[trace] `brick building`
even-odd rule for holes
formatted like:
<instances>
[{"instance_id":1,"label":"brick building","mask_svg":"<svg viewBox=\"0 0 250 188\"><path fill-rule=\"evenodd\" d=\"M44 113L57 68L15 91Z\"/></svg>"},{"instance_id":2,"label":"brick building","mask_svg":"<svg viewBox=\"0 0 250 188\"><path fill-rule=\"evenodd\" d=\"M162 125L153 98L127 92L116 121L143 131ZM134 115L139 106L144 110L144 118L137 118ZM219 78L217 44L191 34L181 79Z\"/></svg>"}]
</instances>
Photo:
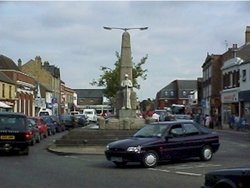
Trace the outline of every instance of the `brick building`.
<instances>
[{"instance_id":1,"label":"brick building","mask_svg":"<svg viewBox=\"0 0 250 188\"><path fill-rule=\"evenodd\" d=\"M32 77L38 82L40 83L47 88L47 90L52 92L47 92L46 95L42 93L42 98L45 98L46 102L46 107L52 109L54 115L60 113L61 109L61 84L60 73L60 69L54 66L55 65L51 65L47 62L43 63L41 57L36 55L35 60L31 60L26 63L22 65L21 59L20 61L19 59L18 66L23 72Z\"/></svg>"},{"instance_id":2,"label":"brick building","mask_svg":"<svg viewBox=\"0 0 250 188\"><path fill-rule=\"evenodd\" d=\"M6 100L8 105L12 106L13 111L23 113L29 116L35 115L34 114L34 100L33 102L34 96L34 90L36 85L36 81L31 77L20 71L20 70L13 60L5 56L1 55L0 56L0 71L3 73L11 80L15 83L16 87L15 95L10 97L12 98L8 100Z\"/></svg>"},{"instance_id":3,"label":"brick building","mask_svg":"<svg viewBox=\"0 0 250 188\"><path fill-rule=\"evenodd\" d=\"M16 97L15 99L16 93L16 85L14 81L13 81L3 73L0 70L0 111L12 111L13 104L15 104L15 103Z\"/></svg>"},{"instance_id":4,"label":"brick building","mask_svg":"<svg viewBox=\"0 0 250 188\"><path fill-rule=\"evenodd\" d=\"M202 88L203 95L202 99L203 109L203 114L210 114L208 115L220 114L221 107L220 94L222 82L221 77L222 56L223 55L216 55L212 54L212 55L207 54L206 60L205 61L202 66L203 79Z\"/></svg>"},{"instance_id":5,"label":"brick building","mask_svg":"<svg viewBox=\"0 0 250 188\"><path fill-rule=\"evenodd\" d=\"M169 107L173 104L177 104L188 105L190 100L190 95L193 95L196 90L197 92L198 88L198 81L196 80L175 80L157 92L156 97L156 108L160 109L164 109L165 107Z\"/></svg>"}]
</instances>

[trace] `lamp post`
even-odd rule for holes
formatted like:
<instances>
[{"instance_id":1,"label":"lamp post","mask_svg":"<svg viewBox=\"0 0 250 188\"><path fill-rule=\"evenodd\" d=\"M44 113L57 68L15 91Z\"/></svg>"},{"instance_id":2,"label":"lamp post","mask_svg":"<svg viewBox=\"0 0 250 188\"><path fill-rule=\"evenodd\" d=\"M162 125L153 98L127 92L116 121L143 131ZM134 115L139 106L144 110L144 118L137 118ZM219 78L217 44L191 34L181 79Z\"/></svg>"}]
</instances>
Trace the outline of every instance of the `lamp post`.
<instances>
[{"instance_id":1,"label":"lamp post","mask_svg":"<svg viewBox=\"0 0 250 188\"><path fill-rule=\"evenodd\" d=\"M126 31L131 30L136 30L134 29L142 30L146 30L149 28L147 27L141 27L131 28L127 28L113 27L108 27L104 26L103 28L107 30L117 29Z\"/></svg>"}]
</instances>

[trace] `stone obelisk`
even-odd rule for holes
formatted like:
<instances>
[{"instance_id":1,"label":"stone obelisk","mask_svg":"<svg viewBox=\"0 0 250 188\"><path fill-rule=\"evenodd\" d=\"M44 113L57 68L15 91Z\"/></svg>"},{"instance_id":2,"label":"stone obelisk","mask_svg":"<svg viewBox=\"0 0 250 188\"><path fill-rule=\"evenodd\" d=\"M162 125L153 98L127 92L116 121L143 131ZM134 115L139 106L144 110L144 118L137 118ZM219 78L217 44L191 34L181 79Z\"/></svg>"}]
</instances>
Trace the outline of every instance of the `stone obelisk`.
<instances>
[{"instance_id":1,"label":"stone obelisk","mask_svg":"<svg viewBox=\"0 0 250 188\"><path fill-rule=\"evenodd\" d=\"M128 32L126 31L125 31L122 36L121 49L121 61L120 78L120 82L121 84L124 79L126 75L127 76L129 80L133 81L132 68L131 46L130 43L130 36ZM123 106L123 101L125 96L123 95L122 88L117 92L116 99L116 112L119 118L135 118L136 116L136 94L133 90L131 87L130 103L131 101L131 109L124 109Z\"/></svg>"}]
</instances>

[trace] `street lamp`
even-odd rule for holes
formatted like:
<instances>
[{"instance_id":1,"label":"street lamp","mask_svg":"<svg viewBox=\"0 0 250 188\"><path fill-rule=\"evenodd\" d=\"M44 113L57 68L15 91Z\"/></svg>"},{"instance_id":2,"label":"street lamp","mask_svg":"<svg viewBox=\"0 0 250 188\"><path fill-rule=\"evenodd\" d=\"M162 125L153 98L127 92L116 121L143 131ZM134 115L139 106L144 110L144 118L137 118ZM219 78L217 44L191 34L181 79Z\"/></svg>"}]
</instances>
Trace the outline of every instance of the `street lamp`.
<instances>
[{"instance_id":1,"label":"street lamp","mask_svg":"<svg viewBox=\"0 0 250 188\"><path fill-rule=\"evenodd\" d=\"M131 28L126 28L112 27L108 27L104 26L103 28L107 30L117 29L126 31L129 30L139 29L140 30L147 30L148 28L149 27L145 27Z\"/></svg>"}]
</instances>

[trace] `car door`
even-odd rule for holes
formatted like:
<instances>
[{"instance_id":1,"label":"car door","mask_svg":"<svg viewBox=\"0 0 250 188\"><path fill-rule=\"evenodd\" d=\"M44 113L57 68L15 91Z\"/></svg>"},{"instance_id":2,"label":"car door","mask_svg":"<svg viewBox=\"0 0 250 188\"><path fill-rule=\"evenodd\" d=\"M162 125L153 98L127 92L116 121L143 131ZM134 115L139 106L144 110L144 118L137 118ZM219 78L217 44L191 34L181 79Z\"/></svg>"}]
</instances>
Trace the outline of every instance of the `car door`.
<instances>
[{"instance_id":1,"label":"car door","mask_svg":"<svg viewBox=\"0 0 250 188\"><path fill-rule=\"evenodd\" d=\"M204 141L203 135L201 134L200 130L196 127L195 126L192 122L187 122L182 124L182 127L184 131L183 142L183 149L182 153L183 157L192 157L199 156L201 148L202 148Z\"/></svg>"},{"instance_id":2,"label":"car door","mask_svg":"<svg viewBox=\"0 0 250 188\"><path fill-rule=\"evenodd\" d=\"M184 131L181 124L174 124L176 125L172 125L169 130L166 134L165 145L163 151L163 157L164 159L168 159L172 158L173 159L178 158L182 158L182 151L184 146L183 139L184 135Z\"/></svg>"}]
</instances>

